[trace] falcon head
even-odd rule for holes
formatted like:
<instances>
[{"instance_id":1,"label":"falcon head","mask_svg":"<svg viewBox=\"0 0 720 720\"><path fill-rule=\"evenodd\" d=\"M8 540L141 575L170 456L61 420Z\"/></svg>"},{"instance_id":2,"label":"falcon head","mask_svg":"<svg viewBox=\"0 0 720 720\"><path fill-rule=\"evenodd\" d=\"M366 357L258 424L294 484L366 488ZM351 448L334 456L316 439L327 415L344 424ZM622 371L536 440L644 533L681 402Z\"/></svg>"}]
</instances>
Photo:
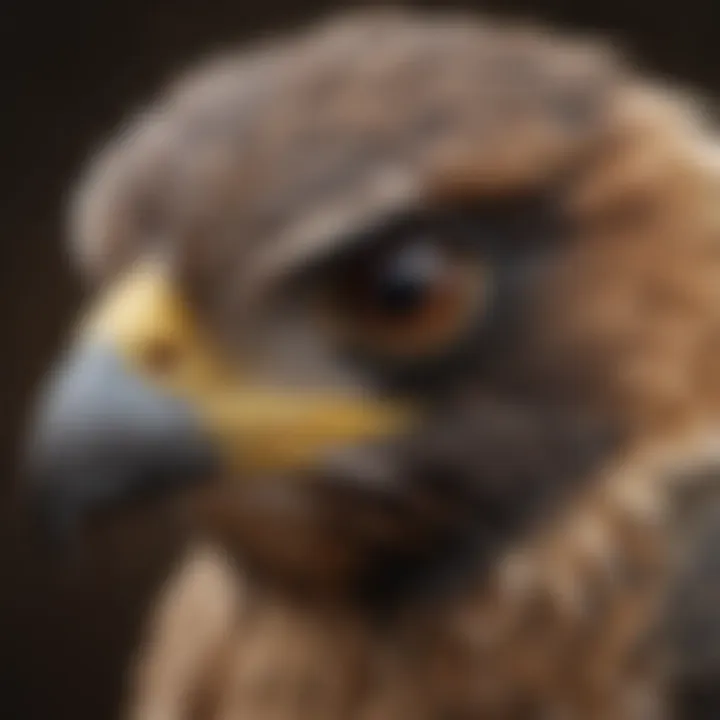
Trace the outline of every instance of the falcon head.
<instances>
[{"instance_id":1,"label":"falcon head","mask_svg":"<svg viewBox=\"0 0 720 720\"><path fill-rule=\"evenodd\" d=\"M98 154L75 196L71 246L96 295L42 398L32 442L33 470L47 511L64 524L89 510L118 508L127 499L191 484L197 516L253 569L275 579L393 597L470 558L475 573L491 569L504 550L550 525L636 449L709 425L717 400L717 371L709 360L718 340L718 241L712 201L717 175L713 148L699 111L662 85L638 76L604 47L533 27L506 27L458 16L383 12L341 18L204 63L169 88Z\"/></svg>"}]
</instances>

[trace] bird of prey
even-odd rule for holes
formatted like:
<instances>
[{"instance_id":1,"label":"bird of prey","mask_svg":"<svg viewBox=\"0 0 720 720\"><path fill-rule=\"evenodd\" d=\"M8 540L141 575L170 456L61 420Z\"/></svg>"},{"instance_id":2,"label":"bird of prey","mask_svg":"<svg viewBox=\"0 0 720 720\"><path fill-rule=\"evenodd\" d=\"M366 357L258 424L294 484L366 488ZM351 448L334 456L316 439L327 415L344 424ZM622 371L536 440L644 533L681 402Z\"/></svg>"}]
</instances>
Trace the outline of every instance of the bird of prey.
<instances>
[{"instance_id":1,"label":"bird of prey","mask_svg":"<svg viewBox=\"0 0 720 720\"><path fill-rule=\"evenodd\" d=\"M717 678L720 620L713 495L720 405L720 181L717 140L701 100L663 80L642 74L610 46L536 25L512 25L458 14L381 10L345 14L199 63L127 123L91 163L72 201L71 250L97 295L42 395L32 442L32 469L44 513L65 528L94 510L112 514L147 493L176 498L183 486L202 536L164 588L133 667L126 713L133 720L382 720L509 719L654 720L671 716L682 683Z\"/></svg>"}]
</instances>

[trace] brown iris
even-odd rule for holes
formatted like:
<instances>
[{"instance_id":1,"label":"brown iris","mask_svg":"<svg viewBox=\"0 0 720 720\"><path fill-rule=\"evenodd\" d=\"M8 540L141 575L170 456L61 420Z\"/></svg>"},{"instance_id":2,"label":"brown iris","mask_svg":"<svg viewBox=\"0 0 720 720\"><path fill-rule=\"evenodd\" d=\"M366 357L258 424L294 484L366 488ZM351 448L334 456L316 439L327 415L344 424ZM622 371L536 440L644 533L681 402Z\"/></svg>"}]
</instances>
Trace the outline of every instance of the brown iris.
<instances>
[{"instance_id":1,"label":"brown iris","mask_svg":"<svg viewBox=\"0 0 720 720\"><path fill-rule=\"evenodd\" d=\"M333 275L329 305L334 327L338 329L344 340L364 350L379 354L405 358L441 353L457 339L482 309L488 282L487 269L465 253L430 237L420 237L407 242L397 243L346 261Z\"/></svg>"}]
</instances>

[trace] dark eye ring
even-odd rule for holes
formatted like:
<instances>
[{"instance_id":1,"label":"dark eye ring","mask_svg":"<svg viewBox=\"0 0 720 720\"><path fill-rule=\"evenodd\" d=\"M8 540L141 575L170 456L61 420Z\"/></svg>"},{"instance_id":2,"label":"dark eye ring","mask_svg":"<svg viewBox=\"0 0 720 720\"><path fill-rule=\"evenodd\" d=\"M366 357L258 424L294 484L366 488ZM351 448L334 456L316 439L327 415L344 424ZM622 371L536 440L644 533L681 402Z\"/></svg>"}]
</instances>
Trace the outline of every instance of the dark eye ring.
<instances>
[{"instance_id":1,"label":"dark eye ring","mask_svg":"<svg viewBox=\"0 0 720 720\"><path fill-rule=\"evenodd\" d=\"M486 309L490 276L489 267L450 244L422 234L405 242L393 244L352 260L334 272L325 304L334 326L344 341L375 354L409 358L441 353L460 337Z\"/></svg>"}]
</instances>

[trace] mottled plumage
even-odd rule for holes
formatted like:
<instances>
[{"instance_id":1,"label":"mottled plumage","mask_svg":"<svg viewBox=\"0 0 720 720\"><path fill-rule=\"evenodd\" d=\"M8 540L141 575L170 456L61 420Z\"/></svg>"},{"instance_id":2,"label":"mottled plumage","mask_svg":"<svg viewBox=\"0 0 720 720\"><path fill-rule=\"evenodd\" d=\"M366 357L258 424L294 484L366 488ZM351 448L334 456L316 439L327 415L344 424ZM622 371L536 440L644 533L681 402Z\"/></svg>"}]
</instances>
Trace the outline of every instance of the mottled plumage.
<instances>
[{"instance_id":1,"label":"mottled plumage","mask_svg":"<svg viewBox=\"0 0 720 720\"><path fill-rule=\"evenodd\" d=\"M442 718L561 718L629 720L666 717L677 677L697 659L686 640L678 657L665 606L680 567L687 518L676 511L696 469L714 467L713 442L720 403L720 238L716 139L698 107L681 92L637 74L606 48L537 28L508 28L462 16L380 13L349 16L206 64L174 86L100 154L77 195L73 231L80 261L95 278L112 279L137 258L153 253L171 268L208 335L240 368L257 367L276 386L358 388L375 396L408 400L423 407L422 421L411 432L346 448L303 470L306 482L281 482L269 474L252 483L226 476L190 492L189 502L205 544L177 570L152 616L128 692L132 720L438 720ZM436 315L420 326L384 325L357 304L376 268L414 238L429 238L451 273Z\"/></svg>"}]
</instances>

